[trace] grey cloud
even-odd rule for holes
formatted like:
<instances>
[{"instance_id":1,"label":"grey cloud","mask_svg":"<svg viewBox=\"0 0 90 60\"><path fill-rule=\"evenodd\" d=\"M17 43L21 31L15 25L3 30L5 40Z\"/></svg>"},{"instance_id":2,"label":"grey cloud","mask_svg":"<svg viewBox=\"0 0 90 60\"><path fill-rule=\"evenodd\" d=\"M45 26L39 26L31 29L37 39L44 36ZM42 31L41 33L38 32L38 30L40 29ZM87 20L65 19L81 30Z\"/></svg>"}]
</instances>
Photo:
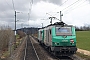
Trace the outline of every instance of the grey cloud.
<instances>
[{"instance_id":1,"label":"grey cloud","mask_svg":"<svg viewBox=\"0 0 90 60\"><path fill-rule=\"evenodd\" d=\"M32 0L30 1L34 3L32 4L35 4L41 1L42 0Z\"/></svg>"},{"instance_id":2,"label":"grey cloud","mask_svg":"<svg viewBox=\"0 0 90 60\"><path fill-rule=\"evenodd\" d=\"M51 3L58 5L60 5L62 2L62 0L46 0L48 2ZM46 1L44 0L42 0L44 1Z\"/></svg>"},{"instance_id":3,"label":"grey cloud","mask_svg":"<svg viewBox=\"0 0 90 60\"><path fill-rule=\"evenodd\" d=\"M58 5L60 5L62 2L62 0L33 0L33 2L34 4L39 2L42 1L48 2L51 3Z\"/></svg>"},{"instance_id":4,"label":"grey cloud","mask_svg":"<svg viewBox=\"0 0 90 60\"><path fill-rule=\"evenodd\" d=\"M37 16L32 12L30 15L30 20L35 20L39 17Z\"/></svg>"},{"instance_id":5,"label":"grey cloud","mask_svg":"<svg viewBox=\"0 0 90 60\"><path fill-rule=\"evenodd\" d=\"M5 0L0 0L0 22L3 22L4 25L5 21L8 25L14 29L14 24L15 22L14 17L15 13L13 9L12 0L7 0L9 1ZM20 25L19 23L23 23L23 21L25 26L29 25L25 22L28 21L28 15L27 14L29 10L30 4L30 3L32 0L13 0L14 2L15 8L17 12L26 12L27 13L22 13L24 14L20 13L19 14L17 13L17 21L18 20L20 21L18 22L17 22L17 26L19 29ZM47 2L55 4L59 4L57 5L61 4L62 1L60 0L55 1L57 0L33 0L33 3L35 4L41 1ZM34 12L31 11L30 20L36 20L36 19L40 17L36 15L35 16ZM30 25L33 26L35 25Z\"/></svg>"},{"instance_id":6,"label":"grey cloud","mask_svg":"<svg viewBox=\"0 0 90 60\"><path fill-rule=\"evenodd\" d=\"M23 22L17 22L16 25L16 29L18 29L24 27L29 27L29 25L25 22L27 21ZM13 29L15 29L15 22L11 22L11 23L7 25ZM22 24L23 24L23 25L22 26Z\"/></svg>"}]
</instances>

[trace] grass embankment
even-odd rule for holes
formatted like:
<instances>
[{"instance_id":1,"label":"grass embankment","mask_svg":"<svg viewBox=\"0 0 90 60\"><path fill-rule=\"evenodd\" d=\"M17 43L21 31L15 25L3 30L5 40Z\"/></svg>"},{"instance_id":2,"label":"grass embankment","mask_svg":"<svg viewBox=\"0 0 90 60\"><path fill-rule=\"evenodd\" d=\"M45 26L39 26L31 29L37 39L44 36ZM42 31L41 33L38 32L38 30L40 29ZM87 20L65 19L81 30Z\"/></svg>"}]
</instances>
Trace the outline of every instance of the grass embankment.
<instances>
[{"instance_id":1,"label":"grass embankment","mask_svg":"<svg viewBox=\"0 0 90 60\"><path fill-rule=\"evenodd\" d=\"M13 45L9 46L8 50L9 49L10 50L3 51L3 53L1 57L1 60L6 59L8 58L11 53L12 55L12 53L14 50L15 49L21 44L22 38L20 38L20 37L17 33L16 38L16 45L15 46Z\"/></svg>"},{"instance_id":2,"label":"grass embankment","mask_svg":"<svg viewBox=\"0 0 90 60\"><path fill-rule=\"evenodd\" d=\"M76 32L77 40L77 46L78 48L90 51L90 31L78 31ZM90 56L85 55L81 53L77 52L76 54L85 59L86 60L90 60Z\"/></svg>"},{"instance_id":3,"label":"grass embankment","mask_svg":"<svg viewBox=\"0 0 90 60\"><path fill-rule=\"evenodd\" d=\"M90 51L90 31L78 31L76 32L77 40L77 47L82 49Z\"/></svg>"}]
</instances>

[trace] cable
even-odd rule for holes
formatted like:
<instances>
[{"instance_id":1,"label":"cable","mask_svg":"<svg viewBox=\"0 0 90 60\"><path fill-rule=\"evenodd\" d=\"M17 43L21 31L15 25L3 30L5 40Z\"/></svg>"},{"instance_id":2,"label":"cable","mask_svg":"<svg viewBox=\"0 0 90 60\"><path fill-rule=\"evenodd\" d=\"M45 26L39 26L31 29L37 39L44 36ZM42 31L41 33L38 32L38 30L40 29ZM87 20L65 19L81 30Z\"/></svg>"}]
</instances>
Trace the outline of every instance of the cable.
<instances>
[{"instance_id":1,"label":"cable","mask_svg":"<svg viewBox=\"0 0 90 60\"><path fill-rule=\"evenodd\" d=\"M30 3L29 14L31 14L32 5L31 1Z\"/></svg>"},{"instance_id":2,"label":"cable","mask_svg":"<svg viewBox=\"0 0 90 60\"><path fill-rule=\"evenodd\" d=\"M33 0L32 0L32 4L33 4Z\"/></svg>"},{"instance_id":3,"label":"cable","mask_svg":"<svg viewBox=\"0 0 90 60\"><path fill-rule=\"evenodd\" d=\"M68 0L67 0L63 2L60 6L64 5L67 1L68 3ZM45 14L47 14L51 16L53 15L48 14L52 11L49 12ZM58 18L55 19L60 20ZM53 9L54 10L57 8Z\"/></svg>"},{"instance_id":4,"label":"cable","mask_svg":"<svg viewBox=\"0 0 90 60\"><path fill-rule=\"evenodd\" d=\"M32 7L33 1L33 0L30 2L29 14L30 17Z\"/></svg>"},{"instance_id":5,"label":"cable","mask_svg":"<svg viewBox=\"0 0 90 60\"><path fill-rule=\"evenodd\" d=\"M69 13L72 11L77 8L87 5L88 4L84 4L86 0L84 0L84 1L75 7L70 10L65 11L68 13ZM69 12L69 11L70 11L70 12Z\"/></svg>"},{"instance_id":6,"label":"cable","mask_svg":"<svg viewBox=\"0 0 90 60\"><path fill-rule=\"evenodd\" d=\"M14 1L12 0L13 8L15 12L15 10Z\"/></svg>"},{"instance_id":7,"label":"cable","mask_svg":"<svg viewBox=\"0 0 90 60\"><path fill-rule=\"evenodd\" d=\"M7 4L10 8L12 8L6 0L5 0Z\"/></svg>"},{"instance_id":8,"label":"cable","mask_svg":"<svg viewBox=\"0 0 90 60\"><path fill-rule=\"evenodd\" d=\"M70 9L71 9L80 3L80 1L77 2L77 3L67 8L69 9L65 10L68 11Z\"/></svg>"},{"instance_id":9,"label":"cable","mask_svg":"<svg viewBox=\"0 0 90 60\"><path fill-rule=\"evenodd\" d=\"M67 0L63 2L60 6L64 5L67 1L68 3L68 0ZM53 9L53 11L57 9L59 7L55 7L57 8ZM53 12L51 11L47 13Z\"/></svg>"},{"instance_id":10,"label":"cable","mask_svg":"<svg viewBox=\"0 0 90 60\"><path fill-rule=\"evenodd\" d=\"M60 5L61 6L67 2L69 0L65 0L67 1L63 1L65 2Z\"/></svg>"},{"instance_id":11,"label":"cable","mask_svg":"<svg viewBox=\"0 0 90 60\"><path fill-rule=\"evenodd\" d=\"M8 18L6 17L2 18L0 16L0 19L14 19L12 18Z\"/></svg>"},{"instance_id":12,"label":"cable","mask_svg":"<svg viewBox=\"0 0 90 60\"><path fill-rule=\"evenodd\" d=\"M30 0L29 4L30 4L28 15L28 27L29 25L29 21L31 12L33 1L34 0Z\"/></svg>"},{"instance_id":13,"label":"cable","mask_svg":"<svg viewBox=\"0 0 90 60\"><path fill-rule=\"evenodd\" d=\"M84 1L82 3L71 9L70 12L75 9L86 5L86 4L84 4L86 0ZM84 4L84 5L83 4ZM69 10L68 11L69 11Z\"/></svg>"},{"instance_id":14,"label":"cable","mask_svg":"<svg viewBox=\"0 0 90 60\"><path fill-rule=\"evenodd\" d=\"M63 11L68 8L75 4L76 3L80 1L81 0L78 0L76 1L67 7L62 10Z\"/></svg>"}]
</instances>

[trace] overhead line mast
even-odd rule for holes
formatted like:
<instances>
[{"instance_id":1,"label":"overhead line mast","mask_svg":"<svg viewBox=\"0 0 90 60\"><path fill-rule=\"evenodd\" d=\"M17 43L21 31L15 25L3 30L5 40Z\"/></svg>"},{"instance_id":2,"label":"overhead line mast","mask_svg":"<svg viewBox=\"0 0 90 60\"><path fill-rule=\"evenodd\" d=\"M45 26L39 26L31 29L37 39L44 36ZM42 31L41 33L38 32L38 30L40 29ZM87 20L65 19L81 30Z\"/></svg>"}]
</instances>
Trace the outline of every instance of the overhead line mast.
<instances>
[{"instance_id":1,"label":"overhead line mast","mask_svg":"<svg viewBox=\"0 0 90 60\"><path fill-rule=\"evenodd\" d=\"M62 17L63 15L60 10L60 21L62 21Z\"/></svg>"}]
</instances>

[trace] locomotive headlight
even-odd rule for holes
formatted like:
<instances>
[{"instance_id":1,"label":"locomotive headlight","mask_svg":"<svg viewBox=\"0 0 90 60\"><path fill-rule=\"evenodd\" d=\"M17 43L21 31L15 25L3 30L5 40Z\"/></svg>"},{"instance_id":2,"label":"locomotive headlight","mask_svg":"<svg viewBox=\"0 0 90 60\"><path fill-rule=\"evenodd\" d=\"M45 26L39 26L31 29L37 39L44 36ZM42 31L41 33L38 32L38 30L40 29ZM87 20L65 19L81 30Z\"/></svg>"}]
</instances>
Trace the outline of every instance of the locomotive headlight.
<instances>
[{"instance_id":1,"label":"locomotive headlight","mask_svg":"<svg viewBox=\"0 0 90 60\"><path fill-rule=\"evenodd\" d=\"M55 42L55 45L59 45L59 42Z\"/></svg>"},{"instance_id":2,"label":"locomotive headlight","mask_svg":"<svg viewBox=\"0 0 90 60\"><path fill-rule=\"evenodd\" d=\"M54 42L53 41L53 45L56 45L58 43Z\"/></svg>"},{"instance_id":3,"label":"locomotive headlight","mask_svg":"<svg viewBox=\"0 0 90 60\"><path fill-rule=\"evenodd\" d=\"M57 44L55 41L55 46Z\"/></svg>"},{"instance_id":4,"label":"locomotive headlight","mask_svg":"<svg viewBox=\"0 0 90 60\"><path fill-rule=\"evenodd\" d=\"M74 40L72 39L69 40L71 41L69 42L74 43Z\"/></svg>"}]
</instances>

